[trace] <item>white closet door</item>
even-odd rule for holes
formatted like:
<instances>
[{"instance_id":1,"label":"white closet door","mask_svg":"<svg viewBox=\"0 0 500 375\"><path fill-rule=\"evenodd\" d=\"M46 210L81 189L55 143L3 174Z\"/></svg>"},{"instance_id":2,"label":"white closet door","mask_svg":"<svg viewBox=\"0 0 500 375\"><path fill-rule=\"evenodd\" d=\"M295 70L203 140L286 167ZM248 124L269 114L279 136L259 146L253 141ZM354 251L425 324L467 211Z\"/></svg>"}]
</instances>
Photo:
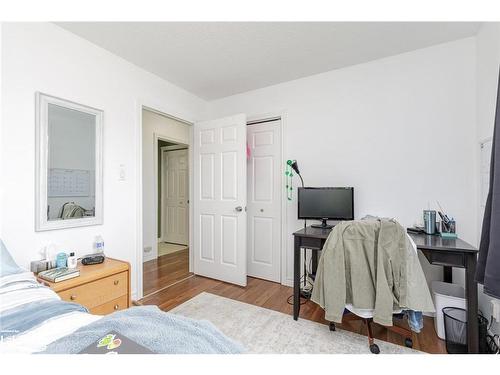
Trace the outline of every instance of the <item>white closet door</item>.
<instances>
[{"instance_id":1,"label":"white closet door","mask_svg":"<svg viewBox=\"0 0 500 375\"><path fill-rule=\"evenodd\" d=\"M164 236L164 240L168 242L188 245L189 231L189 217L188 198L189 194L188 171L188 150L163 151L163 166L165 171L163 184L164 188L164 196L163 194L165 213L163 217Z\"/></svg>"},{"instance_id":2,"label":"white closet door","mask_svg":"<svg viewBox=\"0 0 500 375\"><path fill-rule=\"evenodd\" d=\"M247 137L251 153L248 163L248 233L247 237L248 251L248 275L277 282L281 281L280 275L281 233L281 170L280 166L281 150L281 135L280 120L247 126Z\"/></svg>"},{"instance_id":3,"label":"white closet door","mask_svg":"<svg viewBox=\"0 0 500 375\"><path fill-rule=\"evenodd\" d=\"M238 115L211 121L194 123L194 273L200 275L240 285L245 286L247 273L246 234L246 115Z\"/></svg>"}]
</instances>

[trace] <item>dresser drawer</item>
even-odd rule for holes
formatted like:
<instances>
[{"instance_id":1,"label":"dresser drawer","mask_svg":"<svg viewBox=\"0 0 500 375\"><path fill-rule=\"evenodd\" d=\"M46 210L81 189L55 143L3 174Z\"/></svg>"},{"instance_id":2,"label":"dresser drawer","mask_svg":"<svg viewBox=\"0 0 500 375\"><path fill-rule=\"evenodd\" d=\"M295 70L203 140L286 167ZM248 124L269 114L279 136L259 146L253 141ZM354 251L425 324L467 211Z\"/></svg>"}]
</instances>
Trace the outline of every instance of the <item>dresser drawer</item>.
<instances>
[{"instance_id":1,"label":"dresser drawer","mask_svg":"<svg viewBox=\"0 0 500 375\"><path fill-rule=\"evenodd\" d=\"M122 272L117 274L110 276L72 288L58 292L58 294L63 300L80 304L90 309L104 304L123 296L128 296L128 272Z\"/></svg>"},{"instance_id":2,"label":"dresser drawer","mask_svg":"<svg viewBox=\"0 0 500 375\"><path fill-rule=\"evenodd\" d=\"M90 309L90 313L92 314L99 315L104 315L109 314L113 312L125 309L128 307L128 294L113 300L106 303Z\"/></svg>"}]
</instances>

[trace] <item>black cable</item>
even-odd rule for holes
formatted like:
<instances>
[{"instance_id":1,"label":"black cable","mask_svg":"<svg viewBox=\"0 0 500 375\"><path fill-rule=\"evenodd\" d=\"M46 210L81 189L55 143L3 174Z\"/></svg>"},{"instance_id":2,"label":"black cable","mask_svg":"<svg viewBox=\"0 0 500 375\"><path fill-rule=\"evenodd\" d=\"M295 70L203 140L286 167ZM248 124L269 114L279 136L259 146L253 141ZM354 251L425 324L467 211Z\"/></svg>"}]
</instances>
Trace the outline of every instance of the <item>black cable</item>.
<instances>
[{"instance_id":1,"label":"black cable","mask_svg":"<svg viewBox=\"0 0 500 375\"><path fill-rule=\"evenodd\" d=\"M309 263L309 267L307 267L307 263L306 259L304 259L305 273L301 277L299 281L299 286L304 280L304 288L303 288L298 292L305 291L305 286L310 286L311 288L310 293L312 290L313 285L308 279L309 274L310 276L310 271L312 271L312 258L310 258ZM306 298L299 295L299 300L300 305L304 305L310 298ZM293 306L293 302L290 300L294 298L293 294L287 298L287 303Z\"/></svg>"},{"instance_id":2,"label":"black cable","mask_svg":"<svg viewBox=\"0 0 500 375\"><path fill-rule=\"evenodd\" d=\"M304 182L302 177L301 174L297 173L298 177L299 176L301 180L302 187L304 187Z\"/></svg>"},{"instance_id":3,"label":"black cable","mask_svg":"<svg viewBox=\"0 0 500 375\"><path fill-rule=\"evenodd\" d=\"M307 283L307 256L306 249L304 249L304 265L303 263L304 270L303 268L304 274L304 285L303 290L305 290Z\"/></svg>"},{"instance_id":4,"label":"black cable","mask_svg":"<svg viewBox=\"0 0 500 375\"><path fill-rule=\"evenodd\" d=\"M297 174L299 177L301 181L302 188L304 188L305 187L303 178L302 177L300 173L297 173ZM307 221L308 220L304 219L304 230L307 226Z\"/></svg>"},{"instance_id":5,"label":"black cable","mask_svg":"<svg viewBox=\"0 0 500 375\"><path fill-rule=\"evenodd\" d=\"M300 301L299 304L302 305L306 304L308 300L309 299L303 298L305 297L300 297L299 300ZM293 305L293 301L292 303L291 300L293 297L293 295L291 295L287 298L287 302L289 305Z\"/></svg>"},{"instance_id":6,"label":"black cable","mask_svg":"<svg viewBox=\"0 0 500 375\"><path fill-rule=\"evenodd\" d=\"M300 278L299 283L299 287L303 280L304 286L301 291L305 291L306 288L308 283L311 288L311 291L313 286L308 280L309 273L307 269L307 265L306 252L304 248L304 275ZM299 296L300 305L302 305L306 303L309 298L306 298ZM300 177L302 189L303 188L305 187L303 178L300 173L296 170L296 174ZM292 297L293 299L293 294L287 298L287 303L293 306L293 302L291 302ZM304 220L304 230L307 226L307 220ZM312 267L312 259L311 257L310 264L310 270Z\"/></svg>"}]
</instances>

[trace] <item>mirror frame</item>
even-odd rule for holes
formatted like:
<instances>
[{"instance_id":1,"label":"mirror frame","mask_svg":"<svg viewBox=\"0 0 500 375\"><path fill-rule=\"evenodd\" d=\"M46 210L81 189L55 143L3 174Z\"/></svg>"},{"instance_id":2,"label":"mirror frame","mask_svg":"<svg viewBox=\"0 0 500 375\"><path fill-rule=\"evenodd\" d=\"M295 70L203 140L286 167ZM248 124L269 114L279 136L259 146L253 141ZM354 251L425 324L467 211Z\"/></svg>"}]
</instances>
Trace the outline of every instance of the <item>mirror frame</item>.
<instances>
[{"instance_id":1,"label":"mirror frame","mask_svg":"<svg viewBox=\"0 0 500 375\"><path fill-rule=\"evenodd\" d=\"M35 167L36 173L36 179L35 230L40 231L53 230L86 226L99 225L103 223L103 163L102 157L103 121L103 111L98 109L76 103L39 92L36 92L36 163ZM48 104L53 104L66 108L94 115L96 119L95 148L95 216L89 217L64 220L56 220L48 221L47 216L48 188L47 184L48 174Z\"/></svg>"}]
</instances>

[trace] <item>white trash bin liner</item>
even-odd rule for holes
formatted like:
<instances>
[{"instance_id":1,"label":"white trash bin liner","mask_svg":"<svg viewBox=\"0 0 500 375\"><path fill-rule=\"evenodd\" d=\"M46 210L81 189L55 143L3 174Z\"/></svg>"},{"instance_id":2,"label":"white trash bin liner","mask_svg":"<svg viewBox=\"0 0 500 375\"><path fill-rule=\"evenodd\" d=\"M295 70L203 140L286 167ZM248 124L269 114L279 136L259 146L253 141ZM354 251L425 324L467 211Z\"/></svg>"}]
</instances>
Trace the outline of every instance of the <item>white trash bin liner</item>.
<instances>
[{"instance_id":1,"label":"white trash bin liner","mask_svg":"<svg viewBox=\"0 0 500 375\"><path fill-rule=\"evenodd\" d=\"M462 286L455 284L438 281L433 281L431 285L436 313L434 321L435 325L435 329L438 337L444 340L445 336L444 321L442 309L445 307L454 307L466 309L465 290Z\"/></svg>"}]
</instances>

